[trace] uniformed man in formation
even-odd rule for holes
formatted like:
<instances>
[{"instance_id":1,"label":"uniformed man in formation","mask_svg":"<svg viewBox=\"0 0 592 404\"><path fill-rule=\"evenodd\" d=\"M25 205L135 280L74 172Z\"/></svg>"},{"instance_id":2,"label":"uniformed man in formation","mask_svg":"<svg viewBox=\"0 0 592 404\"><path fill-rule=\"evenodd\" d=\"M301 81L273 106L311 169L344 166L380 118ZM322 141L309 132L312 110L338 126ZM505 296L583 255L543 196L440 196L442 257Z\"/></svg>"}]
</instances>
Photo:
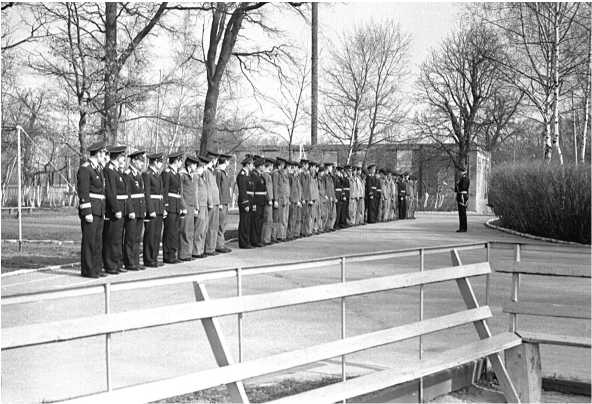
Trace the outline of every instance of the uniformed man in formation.
<instances>
[{"instance_id":1,"label":"uniformed man in formation","mask_svg":"<svg viewBox=\"0 0 592 404\"><path fill-rule=\"evenodd\" d=\"M190 155L185 157L181 151L167 155L168 166L163 169L164 154L135 151L126 156L127 147L122 145L107 146L103 141L88 146L89 159L80 165L77 175L77 186L82 233L81 250L81 273L83 277L97 278L111 274L141 270L147 267L157 268L163 265L159 260L160 246L162 241L162 262L173 264L219 253L230 252L223 237L232 184L225 171L230 155L211 153L212 159Z\"/></svg>"},{"instance_id":2,"label":"uniformed man in formation","mask_svg":"<svg viewBox=\"0 0 592 404\"><path fill-rule=\"evenodd\" d=\"M89 159L81 164L77 176L77 182L82 233L81 272L83 276L94 278L122 272L141 270L147 267L157 268L163 265L159 260L160 246L162 241L162 261L167 265L232 251L226 245L224 234L234 183L226 171L231 155L207 151L207 157L176 152L167 155L139 150L126 155L127 147L120 145L107 146L100 141L88 147ZM237 200L239 215L238 243L240 248L254 248L358 225L413 217L416 204L415 179L386 169L376 170L375 164L369 164L367 173L360 164L337 166L333 163L320 163L307 159L294 161L279 157L275 159L254 155L246 155L236 176ZM457 184L461 232L466 230L466 214L462 216L468 197L468 179L465 174ZM165 159L168 167L162 167ZM143 258L140 264L140 250Z\"/></svg>"}]
</instances>

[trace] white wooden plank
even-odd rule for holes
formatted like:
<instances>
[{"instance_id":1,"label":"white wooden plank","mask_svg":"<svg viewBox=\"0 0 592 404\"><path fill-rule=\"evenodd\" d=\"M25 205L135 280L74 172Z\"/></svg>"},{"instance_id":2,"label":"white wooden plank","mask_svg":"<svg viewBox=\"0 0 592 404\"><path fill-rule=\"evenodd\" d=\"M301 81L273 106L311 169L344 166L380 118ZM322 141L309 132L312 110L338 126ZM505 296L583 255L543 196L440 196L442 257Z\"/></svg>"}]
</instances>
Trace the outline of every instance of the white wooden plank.
<instances>
[{"instance_id":1,"label":"white wooden plank","mask_svg":"<svg viewBox=\"0 0 592 404\"><path fill-rule=\"evenodd\" d=\"M579 337L567 335L562 335L542 333L537 332L521 331L515 331L521 338L525 342L565 346L591 348L591 337Z\"/></svg>"},{"instance_id":2,"label":"white wooden plank","mask_svg":"<svg viewBox=\"0 0 592 404\"><path fill-rule=\"evenodd\" d=\"M493 370L499 381L501 388L509 402L514 402L519 403L520 401L518 394L512 382L504 365L501 355L499 353L489 356ZM467 278L461 278L456 280L457 285L467 308L477 308L479 305L471 285ZM479 338L483 339L491 337L491 333L486 320L481 320L473 323ZM462 266L462 261L457 250L451 251L451 258L453 265Z\"/></svg>"},{"instance_id":3,"label":"white wooden plank","mask_svg":"<svg viewBox=\"0 0 592 404\"><path fill-rule=\"evenodd\" d=\"M211 387L277 372L304 365L408 339L465 324L493 316L488 306L472 310L468 310L379 331L338 340L302 349L278 354L250 361L173 378L124 388L91 396L79 398L68 402L77 403L130 402L141 402L152 401L201 390Z\"/></svg>"},{"instance_id":4,"label":"white wooden plank","mask_svg":"<svg viewBox=\"0 0 592 404\"><path fill-rule=\"evenodd\" d=\"M201 321L216 361L219 367L231 365L234 363L221 332L221 329L216 318L204 318ZM226 384L227 389L233 403L250 403L244 387L242 381L234 381L236 382ZM210 300L205 286L196 282L194 284L194 293L197 301L203 301Z\"/></svg>"},{"instance_id":5,"label":"white wooden plank","mask_svg":"<svg viewBox=\"0 0 592 404\"><path fill-rule=\"evenodd\" d=\"M528 267L520 265L496 268L495 272L508 273L515 273L544 276L567 277L574 277L591 278L591 268L583 266L563 267L551 267L540 264L534 267Z\"/></svg>"},{"instance_id":6,"label":"white wooden plank","mask_svg":"<svg viewBox=\"0 0 592 404\"><path fill-rule=\"evenodd\" d=\"M56 342L91 336L183 322L205 318L237 314L295 305L409 287L490 273L489 263L480 263L456 267L443 268L422 272L408 273L349 282L315 286L262 294L219 299L203 302L180 304L141 310L86 317L82 318L8 328L2 329L2 349L21 347L50 342Z\"/></svg>"},{"instance_id":7,"label":"white wooden plank","mask_svg":"<svg viewBox=\"0 0 592 404\"><path fill-rule=\"evenodd\" d=\"M382 371L341 382L303 393L272 401L272 403L331 403L366 394L409 381L470 362L516 346L521 344L521 339L511 333L508 332L472 343L459 348L451 349L427 359L408 362L403 368L399 367Z\"/></svg>"},{"instance_id":8,"label":"white wooden plank","mask_svg":"<svg viewBox=\"0 0 592 404\"><path fill-rule=\"evenodd\" d=\"M503 311L506 313L512 313L524 315L557 317L580 319L591 319L591 313L590 306L586 305L582 306L566 305L561 305L546 303L518 302L510 302L503 304Z\"/></svg>"}]
</instances>

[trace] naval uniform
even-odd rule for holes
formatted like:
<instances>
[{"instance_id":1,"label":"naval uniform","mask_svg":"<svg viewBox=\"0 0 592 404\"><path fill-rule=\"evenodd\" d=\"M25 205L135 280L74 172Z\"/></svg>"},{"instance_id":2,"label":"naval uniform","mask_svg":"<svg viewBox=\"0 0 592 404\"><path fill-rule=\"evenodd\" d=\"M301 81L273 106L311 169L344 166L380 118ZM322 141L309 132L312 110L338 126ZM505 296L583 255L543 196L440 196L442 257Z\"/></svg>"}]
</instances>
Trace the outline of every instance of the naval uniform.
<instances>
[{"instance_id":1,"label":"naval uniform","mask_svg":"<svg viewBox=\"0 0 592 404\"><path fill-rule=\"evenodd\" d=\"M170 167L163 171L161 175L163 188L162 192L164 204L164 208L167 212L167 216L164 219L164 224L162 240L163 244L163 261L166 263L178 263L178 254L180 242L180 217L181 213L184 208L181 196L181 181L180 174Z\"/></svg>"},{"instance_id":2,"label":"naval uniform","mask_svg":"<svg viewBox=\"0 0 592 404\"><path fill-rule=\"evenodd\" d=\"M254 169L251 174L251 178L253 182L254 192L253 204L251 214L251 245L257 247L263 246L262 241L262 233L264 214L264 209L267 199L267 189L264 177L258 169Z\"/></svg>"},{"instance_id":3,"label":"naval uniform","mask_svg":"<svg viewBox=\"0 0 592 404\"><path fill-rule=\"evenodd\" d=\"M141 268L139 261L140 247L140 239L142 232L144 218L146 214L146 207L144 191L144 181L140 172L133 167L129 167L125 172L125 179L128 196L128 202L126 208L124 246L124 263L127 270L136 270ZM134 213L134 219L130 218L130 213Z\"/></svg>"},{"instance_id":4,"label":"naval uniform","mask_svg":"<svg viewBox=\"0 0 592 404\"><path fill-rule=\"evenodd\" d=\"M157 266L161 237L164 206L163 207L162 180L158 173L151 167L143 174L145 190L146 215L143 242L143 265L155 267Z\"/></svg>"},{"instance_id":5,"label":"naval uniform","mask_svg":"<svg viewBox=\"0 0 592 404\"><path fill-rule=\"evenodd\" d=\"M123 172L112 163L111 161L104 170L105 181L106 213L103 234L103 250L102 252L104 268L107 273L118 273L123 267L123 237L126 207L128 196ZM116 218L117 213L120 213L120 218Z\"/></svg>"},{"instance_id":6,"label":"naval uniform","mask_svg":"<svg viewBox=\"0 0 592 404\"><path fill-rule=\"evenodd\" d=\"M98 164L95 165L89 160L80 165L77 175L77 191L79 199L79 216L81 220L82 239L81 244L81 276L88 277L96 278L100 276L102 264L102 235L104 222L105 204L104 188L105 184L102 170ZM92 222L87 222L84 216L92 214Z\"/></svg>"},{"instance_id":7,"label":"naval uniform","mask_svg":"<svg viewBox=\"0 0 592 404\"><path fill-rule=\"evenodd\" d=\"M237 202L239 210L239 227L238 231L239 235L239 248L252 248L251 235L251 210L253 205L254 191L254 185L251 176L246 168L242 168L237 177L236 182L238 190L238 197Z\"/></svg>"},{"instance_id":8,"label":"naval uniform","mask_svg":"<svg viewBox=\"0 0 592 404\"><path fill-rule=\"evenodd\" d=\"M456 198L457 202L459 218L459 231L463 232L467 232L467 216L466 212L469 196L468 191L469 193L470 180L467 175L462 175L455 185Z\"/></svg>"}]
</instances>

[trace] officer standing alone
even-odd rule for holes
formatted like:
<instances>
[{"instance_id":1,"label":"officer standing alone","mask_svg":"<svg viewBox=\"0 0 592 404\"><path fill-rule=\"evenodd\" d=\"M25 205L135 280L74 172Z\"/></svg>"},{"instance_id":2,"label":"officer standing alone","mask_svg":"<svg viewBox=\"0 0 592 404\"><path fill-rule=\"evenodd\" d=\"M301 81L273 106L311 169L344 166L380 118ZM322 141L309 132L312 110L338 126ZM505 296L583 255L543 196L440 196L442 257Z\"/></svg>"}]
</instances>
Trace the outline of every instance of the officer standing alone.
<instances>
[{"instance_id":1,"label":"officer standing alone","mask_svg":"<svg viewBox=\"0 0 592 404\"><path fill-rule=\"evenodd\" d=\"M467 232L467 216L466 212L469 196L470 180L467 175L467 169L462 165L459 169L459 178L455 185L456 198L457 202L459 218L459 228L456 232Z\"/></svg>"},{"instance_id":2,"label":"officer standing alone","mask_svg":"<svg viewBox=\"0 0 592 404\"><path fill-rule=\"evenodd\" d=\"M105 275L102 271L102 236L105 210L104 179L100 163L105 157L106 151L104 141L93 144L87 148L90 155L89 159L81 164L77 174L77 191L79 199L79 216L81 220L82 237L81 244L81 273L82 277L97 278Z\"/></svg>"}]
</instances>

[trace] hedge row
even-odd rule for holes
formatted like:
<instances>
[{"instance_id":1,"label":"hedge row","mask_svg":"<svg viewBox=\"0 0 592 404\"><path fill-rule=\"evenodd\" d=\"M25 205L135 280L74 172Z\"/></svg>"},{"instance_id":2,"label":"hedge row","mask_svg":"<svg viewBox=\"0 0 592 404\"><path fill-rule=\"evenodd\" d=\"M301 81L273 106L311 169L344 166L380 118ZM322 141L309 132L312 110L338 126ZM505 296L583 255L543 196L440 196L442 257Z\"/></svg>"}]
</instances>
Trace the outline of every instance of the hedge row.
<instances>
[{"instance_id":1,"label":"hedge row","mask_svg":"<svg viewBox=\"0 0 592 404\"><path fill-rule=\"evenodd\" d=\"M561 165L531 162L499 165L492 170L489 187L489 204L500 219L500 225L518 231L546 237L589 244L591 240L591 165Z\"/></svg>"}]
</instances>

